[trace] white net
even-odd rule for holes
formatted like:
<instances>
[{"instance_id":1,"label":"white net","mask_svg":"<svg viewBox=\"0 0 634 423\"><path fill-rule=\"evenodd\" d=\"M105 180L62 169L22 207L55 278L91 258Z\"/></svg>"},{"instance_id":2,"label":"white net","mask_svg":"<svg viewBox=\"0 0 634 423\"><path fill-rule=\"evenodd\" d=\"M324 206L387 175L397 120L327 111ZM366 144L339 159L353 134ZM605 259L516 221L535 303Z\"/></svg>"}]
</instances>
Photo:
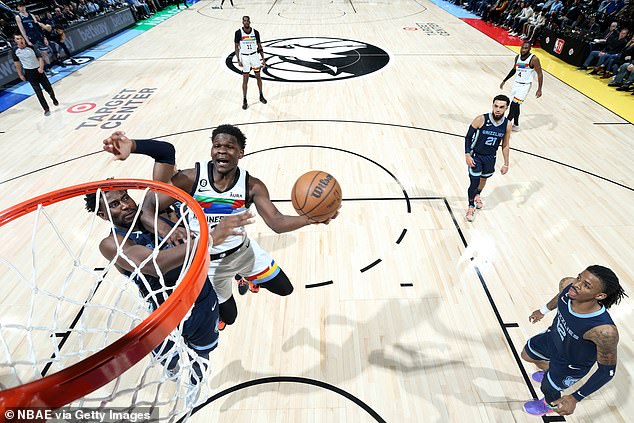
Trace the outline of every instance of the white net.
<instances>
[{"instance_id":1,"label":"white net","mask_svg":"<svg viewBox=\"0 0 634 423\"><path fill-rule=\"evenodd\" d=\"M135 328L177 287L190 269L199 240L192 235L186 218L187 208L183 203L175 213L153 212L155 225L161 220L174 226L164 240L139 226L141 206L126 215L133 223L115 226L118 216L110 212L111 207L103 207L90 213L85 210L83 196L44 206L40 204L35 211L0 227L3 242L0 248L1 307L0 318L0 392L0 401L10 389L42 378L67 368L102 350ZM187 416L193 407L208 394L207 385L208 354L217 341L217 308L213 291L207 281L194 307L197 318L189 320L193 307L163 343L120 376L69 405L81 407L152 407L156 421L173 421ZM178 228L185 231L184 245L169 246L166 239ZM155 193L146 189L128 192L139 205ZM99 252L104 244L115 245L116 256L109 261ZM107 204L110 193L123 192L96 190L96 204ZM171 255L183 260L177 265L162 261L163 253L171 248Z\"/></svg>"}]
</instances>

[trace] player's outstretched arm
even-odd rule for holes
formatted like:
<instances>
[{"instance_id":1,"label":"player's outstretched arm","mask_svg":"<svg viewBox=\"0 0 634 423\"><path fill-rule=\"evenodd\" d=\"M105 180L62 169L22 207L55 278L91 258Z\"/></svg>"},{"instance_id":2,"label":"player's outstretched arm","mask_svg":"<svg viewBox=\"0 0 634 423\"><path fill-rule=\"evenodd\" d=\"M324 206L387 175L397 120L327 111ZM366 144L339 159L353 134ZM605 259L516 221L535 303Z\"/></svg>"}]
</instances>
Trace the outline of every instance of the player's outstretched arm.
<instances>
[{"instance_id":1,"label":"player's outstretched arm","mask_svg":"<svg viewBox=\"0 0 634 423\"><path fill-rule=\"evenodd\" d=\"M99 246L100 251L105 258L109 260L117 258L115 262L118 268L131 272L134 272L141 264L145 260L152 254L153 250L128 240L123 244L122 248L123 254L130 260L127 260L118 254L117 244L112 236L102 240ZM156 264L160 270L160 273L164 274L182 265L187 250L193 246L193 243L186 243L177 246L159 251L156 260ZM140 270L144 274L152 276L159 276L159 272L154 264L153 260L149 260ZM117 236L120 243L124 237Z\"/></svg>"},{"instance_id":2,"label":"player's outstretched arm","mask_svg":"<svg viewBox=\"0 0 634 423\"><path fill-rule=\"evenodd\" d=\"M123 131L116 131L107 138L103 140L103 150L113 155L113 159L124 161L133 153L146 155L153 158L154 162L152 179L158 181L169 183L176 171L175 160L175 150L172 144L166 142L155 140L136 140L128 138Z\"/></svg>"},{"instance_id":3,"label":"player's outstretched arm","mask_svg":"<svg viewBox=\"0 0 634 423\"><path fill-rule=\"evenodd\" d=\"M597 369L581 388L570 395L565 395L552 403L557 407L556 412L561 415L569 415L574 412L577 403L599 389L610 381L614 376L616 370L617 358L617 348L619 337L617 328L613 325L602 325L594 328L585 333L583 338L594 343L597 348Z\"/></svg>"},{"instance_id":4,"label":"player's outstretched arm","mask_svg":"<svg viewBox=\"0 0 634 423\"><path fill-rule=\"evenodd\" d=\"M559 290L557 294L547 303L543 306L536 310L529 316L529 320L531 323L535 323L539 321L548 313L553 310L557 309L557 303L559 296L565 287L566 287L574 281L575 278L567 277L560 280L559 285Z\"/></svg>"},{"instance_id":5,"label":"player's outstretched arm","mask_svg":"<svg viewBox=\"0 0 634 423\"><path fill-rule=\"evenodd\" d=\"M271 201L267 187L263 182L256 178L251 176L249 179L249 191L258 212L268 226L277 233L283 233L292 231L308 225L312 223L307 217L301 216L291 216L282 214Z\"/></svg>"}]
</instances>

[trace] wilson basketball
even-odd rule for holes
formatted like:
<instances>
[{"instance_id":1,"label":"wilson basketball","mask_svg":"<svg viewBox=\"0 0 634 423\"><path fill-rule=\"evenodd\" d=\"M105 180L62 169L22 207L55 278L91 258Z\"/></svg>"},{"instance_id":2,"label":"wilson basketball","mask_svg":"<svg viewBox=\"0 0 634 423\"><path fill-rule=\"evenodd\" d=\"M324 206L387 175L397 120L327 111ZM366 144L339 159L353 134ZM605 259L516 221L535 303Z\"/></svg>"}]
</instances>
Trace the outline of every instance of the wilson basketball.
<instances>
[{"instance_id":1,"label":"wilson basketball","mask_svg":"<svg viewBox=\"0 0 634 423\"><path fill-rule=\"evenodd\" d=\"M342 195L340 186L336 179L327 172L314 170L304 174L296 181L292 189L291 197L293 206L300 216L306 216L310 219L317 222L322 222L328 219L334 215L340 207L342 200Z\"/></svg>"}]
</instances>

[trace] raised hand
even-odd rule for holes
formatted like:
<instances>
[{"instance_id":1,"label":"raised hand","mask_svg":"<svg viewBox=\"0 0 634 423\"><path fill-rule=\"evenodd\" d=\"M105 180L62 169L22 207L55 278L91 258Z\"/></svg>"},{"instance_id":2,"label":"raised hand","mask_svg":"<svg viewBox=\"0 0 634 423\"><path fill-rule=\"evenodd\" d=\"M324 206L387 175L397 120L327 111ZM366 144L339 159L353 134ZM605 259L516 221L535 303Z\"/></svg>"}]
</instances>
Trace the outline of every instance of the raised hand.
<instances>
[{"instance_id":1,"label":"raised hand","mask_svg":"<svg viewBox=\"0 0 634 423\"><path fill-rule=\"evenodd\" d=\"M220 222L210 230L210 243L213 245L218 245L225 241L226 238L232 235L242 235L244 231L242 227L255 222L255 214L250 210L245 211L245 212L224 216Z\"/></svg>"},{"instance_id":2,"label":"raised hand","mask_svg":"<svg viewBox=\"0 0 634 423\"><path fill-rule=\"evenodd\" d=\"M128 138L123 131L116 131L107 138L103 140L103 150L110 153L114 156L114 160L126 160L133 151L135 146L134 141Z\"/></svg>"}]
</instances>

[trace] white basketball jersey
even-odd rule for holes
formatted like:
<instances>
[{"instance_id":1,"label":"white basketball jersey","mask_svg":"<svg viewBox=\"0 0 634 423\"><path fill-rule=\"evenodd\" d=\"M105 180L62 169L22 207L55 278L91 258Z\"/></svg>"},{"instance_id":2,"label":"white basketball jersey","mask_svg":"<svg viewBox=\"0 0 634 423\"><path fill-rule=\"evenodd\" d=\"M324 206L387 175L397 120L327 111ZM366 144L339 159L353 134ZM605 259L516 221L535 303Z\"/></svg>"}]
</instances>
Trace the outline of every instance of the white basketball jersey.
<instances>
[{"instance_id":1,"label":"white basketball jersey","mask_svg":"<svg viewBox=\"0 0 634 423\"><path fill-rule=\"evenodd\" d=\"M246 33L242 27L240 29L241 34L240 47L240 53L248 55L257 52L257 42L254 28L251 28L251 33Z\"/></svg>"},{"instance_id":2,"label":"white basketball jersey","mask_svg":"<svg viewBox=\"0 0 634 423\"><path fill-rule=\"evenodd\" d=\"M530 63L534 54L530 54L526 60L522 60L520 55L515 66L516 70L516 77L515 81L521 83L531 83L533 82L536 71L530 67Z\"/></svg>"},{"instance_id":3,"label":"white basketball jersey","mask_svg":"<svg viewBox=\"0 0 634 423\"><path fill-rule=\"evenodd\" d=\"M207 224L210 229L217 225L224 216L241 212L246 211L246 204L248 189L248 172L237 167L238 178L234 185L222 193L216 189L213 184L212 161L202 163L196 163L197 177L191 195L202 208L207 220ZM214 247L210 250L211 254L221 253L239 245L246 239L246 233L244 230L242 235L231 235L221 244ZM198 222L190 212L189 219L191 230L198 234L200 230Z\"/></svg>"}]
</instances>

